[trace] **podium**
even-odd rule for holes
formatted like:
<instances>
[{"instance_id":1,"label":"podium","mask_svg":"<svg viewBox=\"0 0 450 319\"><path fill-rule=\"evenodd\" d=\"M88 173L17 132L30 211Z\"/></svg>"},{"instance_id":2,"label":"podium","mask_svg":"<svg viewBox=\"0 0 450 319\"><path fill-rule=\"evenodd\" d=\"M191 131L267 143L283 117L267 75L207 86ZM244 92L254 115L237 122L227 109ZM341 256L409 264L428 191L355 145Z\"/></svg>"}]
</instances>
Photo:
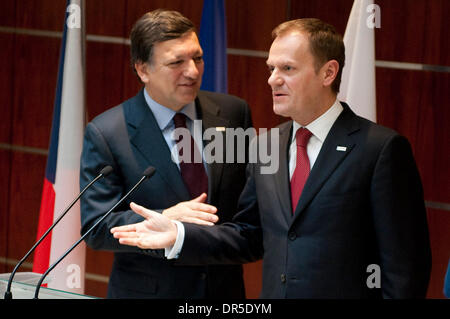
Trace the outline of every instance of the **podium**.
<instances>
[{"instance_id":1,"label":"podium","mask_svg":"<svg viewBox=\"0 0 450 319\"><path fill-rule=\"evenodd\" d=\"M42 274L35 273L31 272L18 272L15 276L13 282L11 286L11 291L13 295L13 299L33 299L34 297L36 286ZM39 293L39 299L97 299L96 297L88 296L60 290L49 288L41 287ZM0 274L0 299L4 299L5 292L7 288L8 281L10 274L6 273L4 274ZM44 284L48 283L48 281L44 281Z\"/></svg>"}]
</instances>

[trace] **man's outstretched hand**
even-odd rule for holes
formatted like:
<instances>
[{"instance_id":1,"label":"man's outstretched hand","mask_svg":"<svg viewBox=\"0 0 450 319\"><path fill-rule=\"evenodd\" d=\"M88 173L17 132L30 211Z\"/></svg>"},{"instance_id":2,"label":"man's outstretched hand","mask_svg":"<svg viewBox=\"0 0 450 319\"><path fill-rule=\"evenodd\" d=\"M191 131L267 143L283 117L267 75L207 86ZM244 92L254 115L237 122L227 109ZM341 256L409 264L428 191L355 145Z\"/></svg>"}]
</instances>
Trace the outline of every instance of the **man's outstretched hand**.
<instances>
[{"instance_id":1,"label":"man's outstretched hand","mask_svg":"<svg viewBox=\"0 0 450 319\"><path fill-rule=\"evenodd\" d=\"M138 247L142 249L163 249L173 246L176 240L177 234L177 226L167 217L159 213L147 209L132 202L129 207L136 213L144 217L146 219L139 223L115 227L110 230L114 237L118 239L120 244Z\"/></svg>"}]
</instances>

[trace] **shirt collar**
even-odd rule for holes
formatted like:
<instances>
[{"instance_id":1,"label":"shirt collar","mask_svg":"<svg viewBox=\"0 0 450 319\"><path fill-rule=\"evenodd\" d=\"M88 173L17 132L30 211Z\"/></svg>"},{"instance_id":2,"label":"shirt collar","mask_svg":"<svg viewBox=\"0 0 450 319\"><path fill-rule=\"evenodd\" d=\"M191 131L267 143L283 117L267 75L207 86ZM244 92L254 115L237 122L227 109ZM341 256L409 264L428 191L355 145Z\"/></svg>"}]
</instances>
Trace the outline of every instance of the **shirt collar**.
<instances>
[{"instance_id":1,"label":"shirt collar","mask_svg":"<svg viewBox=\"0 0 450 319\"><path fill-rule=\"evenodd\" d=\"M336 99L333 105L323 114L315 120L307 125L306 128L316 137L323 143L331 128L334 123L340 114L342 112L343 108L339 101ZM293 120L293 126L292 143L295 139L295 134L298 128L303 127L298 123Z\"/></svg>"},{"instance_id":2,"label":"shirt collar","mask_svg":"<svg viewBox=\"0 0 450 319\"><path fill-rule=\"evenodd\" d=\"M163 130L173 123L172 121L173 117L177 112L154 101L149 95L146 89L144 89L144 97L157 122L160 129ZM192 121L197 120L197 115L195 105L195 101L185 105L179 112L184 114Z\"/></svg>"}]
</instances>

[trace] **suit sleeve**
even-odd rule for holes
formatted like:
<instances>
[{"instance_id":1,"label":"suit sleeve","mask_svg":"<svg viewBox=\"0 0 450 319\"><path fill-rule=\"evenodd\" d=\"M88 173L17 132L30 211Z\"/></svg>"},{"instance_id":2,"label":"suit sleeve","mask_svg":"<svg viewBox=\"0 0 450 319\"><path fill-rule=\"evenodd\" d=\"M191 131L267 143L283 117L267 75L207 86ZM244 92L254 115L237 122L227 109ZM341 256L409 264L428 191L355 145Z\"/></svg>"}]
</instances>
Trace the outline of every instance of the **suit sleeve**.
<instances>
[{"instance_id":1,"label":"suit sleeve","mask_svg":"<svg viewBox=\"0 0 450 319\"><path fill-rule=\"evenodd\" d=\"M188 223L184 223L185 231L184 243L182 249L178 258L175 262L179 264L188 265L223 264L240 264L257 260L261 258L263 253L262 242L262 233L260 223L253 171L253 164L248 164L246 171L246 182L243 190L239 198L237 212L233 217L232 221L211 227ZM236 105L238 110L233 117L239 123L238 127L245 129L252 127L251 111L247 103L243 100L239 99ZM249 159L247 150L246 157L246 163ZM246 150L250 149L248 144L246 144Z\"/></svg>"},{"instance_id":2,"label":"suit sleeve","mask_svg":"<svg viewBox=\"0 0 450 319\"><path fill-rule=\"evenodd\" d=\"M85 132L83 148L80 164L80 188L84 188L98 173L104 166L111 165L114 169L112 173L105 178L100 179L90 188L86 192L81 198L81 233L83 234L99 219L116 204L125 193L123 186L120 169L116 163L105 139L94 123L90 122L87 126ZM127 208L129 208L124 205L111 214L88 235L85 240L88 245L94 249L129 252L141 252L138 248L121 245L118 242L110 233L110 229L115 226L137 223L144 219Z\"/></svg>"},{"instance_id":3,"label":"suit sleeve","mask_svg":"<svg viewBox=\"0 0 450 319\"><path fill-rule=\"evenodd\" d=\"M382 149L376 164L371 184L371 202L375 231L380 255L381 287L384 298L425 298L429 280L431 264L431 256L428 229L421 182L409 143L403 136L395 135L386 142Z\"/></svg>"},{"instance_id":4,"label":"suit sleeve","mask_svg":"<svg viewBox=\"0 0 450 319\"><path fill-rule=\"evenodd\" d=\"M238 264L255 261L262 258L263 253L262 236L254 179L251 172L253 165L249 164L247 168L247 182L239 200L239 213L237 213L231 222L210 227L193 224L184 223L185 229L185 238L183 248L178 259L178 263L185 264Z\"/></svg>"}]
</instances>

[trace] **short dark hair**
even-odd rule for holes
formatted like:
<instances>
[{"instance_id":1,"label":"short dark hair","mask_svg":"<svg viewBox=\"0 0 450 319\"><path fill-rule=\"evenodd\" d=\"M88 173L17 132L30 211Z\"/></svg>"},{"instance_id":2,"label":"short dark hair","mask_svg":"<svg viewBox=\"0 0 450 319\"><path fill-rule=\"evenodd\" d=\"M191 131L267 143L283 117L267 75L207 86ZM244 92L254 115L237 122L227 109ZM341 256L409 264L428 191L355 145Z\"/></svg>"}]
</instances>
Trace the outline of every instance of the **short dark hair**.
<instances>
[{"instance_id":1,"label":"short dark hair","mask_svg":"<svg viewBox=\"0 0 450 319\"><path fill-rule=\"evenodd\" d=\"M333 26L315 18L304 18L285 22L276 27L272 32L272 39L284 34L289 31L295 30L306 33L309 37L309 44L310 50L315 60L315 67L316 73L327 62L331 60L336 60L339 65L338 73L331 87L333 91L338 94L342 75L342 70L345 64L345 47L342 37Z\"/></svg>"},{"instance_id":2,"label":"short dark hair","mask_svg":"<svg viewBox=\"0 0 450 319\"><path fill-rule=\"evenodd\" d=\"M186 32L196 32L195 25L187 18L177 11L173 11L161 9L157 9L143 15L134 25L131 31L130 37L131 43L131 65L134 71L134 63L151 62L154 44L156 43L165 41L182 37Z\"/></svg>"}]
</instances>

